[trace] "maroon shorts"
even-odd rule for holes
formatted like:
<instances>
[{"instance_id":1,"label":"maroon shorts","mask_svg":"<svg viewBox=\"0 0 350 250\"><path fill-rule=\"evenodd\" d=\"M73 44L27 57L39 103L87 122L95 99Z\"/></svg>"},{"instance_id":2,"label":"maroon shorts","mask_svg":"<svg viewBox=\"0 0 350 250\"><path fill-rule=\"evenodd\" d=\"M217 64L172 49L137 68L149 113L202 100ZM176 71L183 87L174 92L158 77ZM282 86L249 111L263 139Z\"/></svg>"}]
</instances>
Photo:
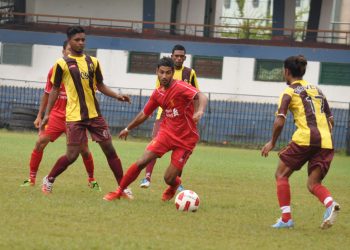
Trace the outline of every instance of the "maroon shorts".
<instances>
[{"instance_id":1,"label":"maroon shorts","mask_svg":"<svg viewBox=\"0 0 350 250\"><path fill-rule=\"evenodd\" d=\"M39 136L44 135L49 136L51 142L53 142L61 135L66 132L66 125L65 118L62 118L64 119L54 116L52 116L50 115L48 123L45 127L44 130L39 130Z\"/></svg>"},{"instance_id":2,"label":"maroon shorts","mask_svg":"<svg viewBox=\"0 0 350 250\"><path fill-rule=\"evenodd\" d=\"M97 117L84 121L68 122L66 123L67 133L67 145L79 145L88 143L87 131L89 131L91 136L92 140L99 142L105 141L111 139L111 134L110 134L107 122L105 121L103 117Z\"/></svg>"},{"instance_id":3,"label":"maroon shorts","mask_svg":"<svg viewBox=\"0 0 350 250\"><path fill-rule=\"evenodd\" d=\"M190 150L173 145L176 143L173 143L171 138L163 136L159 136L159 133L148 145L146 149L153 152L159 156L160 157L161 157L166 153L169 151L172 151L171 159L171 163L177 168L180 170L182 170L193 150L194 149Z\"/></svg>"},{"instance_id":4,"label":"maroon shorts","mask_svg":"<svg viewBox=\"0 0 350 250\"><path fill-rule=\"evenodd\" d=\"M334 156L334 149L325 149L317 147L307 146L300 146L293 142L291 142L284 148L279 152L279 156L282 162L286 164L286 166L293 170L300 170L305 163L308 162L308 176L315 168L320 167L322 172L322 178L325 177L330 167L331 162Z\"/></svg>"}]
</instances>

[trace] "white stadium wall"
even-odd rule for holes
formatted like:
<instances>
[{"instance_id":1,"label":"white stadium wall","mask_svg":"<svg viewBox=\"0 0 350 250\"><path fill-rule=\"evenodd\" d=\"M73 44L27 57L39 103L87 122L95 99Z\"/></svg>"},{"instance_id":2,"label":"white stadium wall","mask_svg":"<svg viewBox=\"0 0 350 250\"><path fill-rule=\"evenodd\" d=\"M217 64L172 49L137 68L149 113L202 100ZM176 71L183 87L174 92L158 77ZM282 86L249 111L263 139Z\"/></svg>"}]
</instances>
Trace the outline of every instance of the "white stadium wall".
<instances>
[{"instance_id":1,"label":"white stadium wall","mask_svg":"<svg viewBox=\"0 0 350 250\"><path fill-rule=\"evenodd\" d=\"M285 88L285 84L281 82L268 82L254 81L254 76L255 58L224 57L222 79L211 79L198 77L200 87L203 92L249 95L276 96ZM55 61L54 58L60 58L62 48L59 46L33 45L33 57L31 66L21 66L0 64L0 84L9 84L18 83L21 81L34 81L30 86L42 87L41 83L45 82L48 71ZM127 73L128 61L128 51L99 49L98 48L97 53L103 71L106 84L112 87L121 88L139 88L150 89L154 88L155 82L155 74L141 74ZM331 86L321 85L329 100L341 102L348 102L350 99L350 87L342 86ZM317 84L319 78L320 62L308 61L308 69L304 79L312 83ZM191 66L192 57L189 54L184 65ZM161 56L169 55L169 53L163 52Z\"/></svg>"}]
</instances>

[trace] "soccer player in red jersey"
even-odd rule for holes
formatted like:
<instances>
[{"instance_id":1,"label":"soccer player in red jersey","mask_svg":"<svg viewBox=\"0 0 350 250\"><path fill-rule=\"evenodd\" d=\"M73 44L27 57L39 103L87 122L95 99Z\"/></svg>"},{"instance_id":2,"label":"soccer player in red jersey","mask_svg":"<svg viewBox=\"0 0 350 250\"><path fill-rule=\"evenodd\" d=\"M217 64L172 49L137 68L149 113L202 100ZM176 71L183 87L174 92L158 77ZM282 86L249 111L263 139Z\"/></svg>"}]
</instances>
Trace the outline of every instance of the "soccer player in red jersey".
<instances>
[{"instance_id":1,"label":"soccer player in red jersey","mask_svg":"<svg viewBox=\"0 0 350 250\"><path fill-rule=\"evenodd\" d=\"M88 130L93 140L97 142L101 148L104 154L116 180L119 183L123 175L123 171L121 162L112 143L112 140L108 125L101 113L98 101L95 94L96 89L102 93L123 102L130 102L129 96L117 94L104 84L103 77L100 64L97 58L84 54L86 36L83 28L79 26L75 26L67 28L67 41L71 48L71 54L57 60L53 68L53 73L51 79L53 83L53 87L49 97L45 115L40 126L43 127L50 122L50 115L53 105L59 94L59 90L63 82L67 96L66 114L67 144L66 154L60 157L55 164L48 175L44 177L42 188L43 193L48 194L52 192L53 183L58 176L68 168L77 158L81 150L88 142L87 132ZM125 191L123 194L128 195Z\"/></svg>"},{"instance_id":2,"label":"soccer player in red jersey","mask_svg":"<svg viewBox=\"0 0 350 250\"><path fill-rule=\"evenodd\" d=\"M178 44L173 47L171 57L174 62L175 71L174 72L173 79L177 80L181 80L191 85L199 90L196 73L195 73L194 69L186 67L183 65L186 59L186 50L184 46ZM145 178L141 180L140 188L147 188L150 186L153 169L156 162L156 158L146 166L145 171ZM162 108L158 108L156 119L154 123L152 134L152 138L156 137L159 130L160 125L164 116ZM157 88L161 85L157 76L156 87ZM177 191L181 191L184 189L182 185L180 185ZM182 173L181 171L180 176L181 178Z\"/></svg>"},{"instance_id":3,"label":"soccer player in red jersey","mask_svg":"<svg viewBox=\"0 0 350 250\"><path fill-rule=\"evenodd\" d=\"M267 157L269 152L273 149L280 134L284 126L288 109L292 112L295 124L297 129L293 135L291 143L279 152L279 156L280 160L275 174L277 185L277 196L281 210L282 215L272 227L275 228L289 228L295 226L291 216L291 198L289 182L289 178L293 172L299 170L308 161L308 177L307 186L309 191L320 200L320 201L326 208L321 225L321 229L326 229L332 226L340 209L339 204L334 201L328 189L322 183L330 167L334 154L332 135L332 128L334 124L333 116L331 112L326 98L321 90L316 86L310 84L304 80L302 78L306 70L307 60L302 56L291 56L284 61L284 76L288 86L281 95L275 121L273 126L272 139L262 148L261 155Z\"/></svg>"},{"instance_id":4,"label":"soccer player in red jersey","mask_svg":"<svg viewBox=\"0 0 350 250\"><path fill-rule=\"evenodd\" d=\"M53 142L61 135L66 132L65 121L67 98L64 86L62 85L60 89L59 94L50 114L49 122L43 130L39 130L39 137L32 152L29 165L30 169L29 178L20 186L35 186L36 177L40 163L41 162L44 150L50 141ZM88 176L88 183L89 187L96 190L100 190L100 188L94 177L94 164L92 155L86 143L82 149L81 154ZM46 108L49 95L53 85L50 79L52 75L52 67L48 74L45 90L42 96L38 114L34 124L38 129L42 119L42 116ZM67 56L70 52L70 47L66 40L63 45L62 55Z\"/></svg>"},{"instance_id":5,"label":"soccer player in red jersey","mask_svg":"<svg viewBox=\"0 0 350 250\"><path fill-rule=\"evenodd\" d=\"M119 137L123 139L127 138L129 131L141 124L149 117L156 108L161 107L165 116L161 124L157 136L150 142L141 158L131 165L122 179L119 186L115 192L111 192L105 195L104 199L109 201L120 198L124 189L137 178L143 168L151 161L162 156L168 151L172 151L171 162L164 175L164 180L169 186L163 193L162 198L163 202L172 199L175 194L178 187L181 183L179 175L192 152L199 138L199 136L196 125L203 115L207 102L207 97L189 84L182 81L173 79L174 71L174 63L170 57L163 57L159 62L157 68L157 73L160 83L160 87L154 90L149 100L142 111L131 121L125 129L120 132ZM198 108L194 113L194 100L198 100Z\"/></svg>"}]
</instances>

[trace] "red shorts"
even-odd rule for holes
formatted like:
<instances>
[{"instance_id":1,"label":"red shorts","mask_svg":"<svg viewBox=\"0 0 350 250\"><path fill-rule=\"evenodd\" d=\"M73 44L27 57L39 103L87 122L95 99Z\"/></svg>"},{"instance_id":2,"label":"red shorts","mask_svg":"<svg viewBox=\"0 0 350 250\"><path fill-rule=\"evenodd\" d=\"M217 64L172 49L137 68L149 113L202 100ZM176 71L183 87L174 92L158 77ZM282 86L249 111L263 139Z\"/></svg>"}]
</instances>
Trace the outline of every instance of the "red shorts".
<instances>
[{"instance_id":1,"label":"red shorts","mask_svg":"<svg viewBox=\"0 0 350 250\"><path fill-rule=\"evenodd\" d=\"M44 130L39 130L39 136L44 135L46 135L50 137L50 141L53 142L61 135L66 132L66 125L65 118L62 118L64 119L54 116L50 116L49 119L48 123L45 127Z\"/></svg>"},{"instance_id":2,"label":"red shorts","mask_svg":"<svg viewBox=\"0 0 350 250\"><path fill-rule=\"evenodd\" d=\"M98 142L102 142L111 139L111 135L108 126L107 122L105 121L103 117L98 117L83 121L69 122L66 123L67 133L67 145L79 145L88 143L87 131L89 131L91 136L92 140Z\"/></svg>"},{"instance_id":3,"label":"red shorts","mask_svg":"<svg viewBox=\"0 0 350 250\"><path fill-rule=\"evenodd\" d=\"M190 150L176 146L175 147L175 143L173 143L171 138L164 136L159 136L159 133L148 145L146 149L153 152L159 156L160 157L161 157L166 153L169 151L172 151L171 159L171 163L177 168L180 170L182 170L193 150L194 149Z\"/></svg>"},{"instance_id":4,"label":"red shorts","mask_svg":"<svg viewBox=\"0 0 350 250\"><path fill-rule=\"evenodd\" d=\"M307 146L300 146L293 142L291 142L284 148L279 152L279 156L282 162L286 164L290 169L295 170L300 170L305 163L308 162L308 176L315 168L320 167L322 172L322 178L325 177L330 167L331 162L334 156L334 149L325 149L317 147Z\"/></svg>"}]
</instances>

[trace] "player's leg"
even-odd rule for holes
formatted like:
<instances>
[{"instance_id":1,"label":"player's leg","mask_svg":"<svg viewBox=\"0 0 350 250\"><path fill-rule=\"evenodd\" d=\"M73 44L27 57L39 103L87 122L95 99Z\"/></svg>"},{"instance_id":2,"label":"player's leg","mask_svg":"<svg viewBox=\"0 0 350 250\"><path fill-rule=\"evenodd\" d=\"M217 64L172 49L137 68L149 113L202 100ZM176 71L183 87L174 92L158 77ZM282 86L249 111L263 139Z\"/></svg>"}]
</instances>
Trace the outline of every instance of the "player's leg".
<instances>
[{"instance_id":1,"label":"player's leg","mask_svg":"<svg viewBox=\"0 0 350 250\"><path fill-rule=\"evenodd\" d=\"M52 188L53 184L58 176L65 171L68 167L70 165L77 159L81 150L81 146L79 145L67 145L67 149L66 154L62 156L58 159L48 175L44 177L42 187L42 191L46 194L48 194L52 192Z\"/></svg>"},{"instance_id":2,"label":"player's leg","mask_svg":"<svg viewBox=\"0 0 350 250\"><path fill-rule=\"evenodd\" d=\"M166 170L164 175L164 179L167 184L169 185L167 189L163 192L162 196L162 200L165 201L172 199L176 192L176 191L181 184L181 179L179 176L183 169L189 157L192 153L192 151L190 150L185 149L181 148L175 148L172 153L171 158L171 162L169 166Z\"/></svg>"},{"instance_id":3,"label":"player's leg","mask_svg":"<svg viewBox=\"0 0 350 250\"><path fill-rule=\"evenodd\" d=\"M36 181L36 177L38 170L40 164L43 156L43 152L45 148L50 141L50 137L47 135L39 135L39 137L31 154L31 155L29 163L29 170L30 168L29 174L29 178L23 182L22 187L29 186L34 186Z\"/></svg>"},{"instance_id":4,"label":"player's leg","mask_svg":"<svg viewBox=\"0 0 350 250\"><path fill-rule=\"evenodd\" d=\"M31 155L29 166L30 166L30 170L29 179L25 181L22 185L23 186L30 186L35 184L36 177L38 170L40 164L43 156L43 152L45 148L50 141L53 142L63 133L65 132L65 121L61 119L57 119L56 117L50 117L49 122L46 126L44 130L40 131L39 132L39 136Z\"/></svg>"},{"instance_id":5,"label":"player's leg","mask_svg":"<svg viewBox=\"0 0 350 250\"><path fill-rule=\"evenodd\" d=\"M141 180L140 188L147 188L149 187L151 182L151 178L155 164L157 159L155 157L155 159L148 163L145 169L145 178ZM163 119L162 117L159 119L155 120L152 133L152 138L154 138L157 136L160 126L161 123Z\"/></svg>"},{"instance_id":6,"label":"player's leg","mask_svg":"<svg viewBox=\"0 0 350 250\"><path fill-rule=\"evenodd\" d=\"M291 195L290 191L289 178L294 171L301 169L301 168L309 158L309 153L310 147L304 147L300 146L293 142L284 148L279 152L279 156L280 160L277 169L275 173L276 182L277 196L282 215L272 227L277 228L288 228L293 227L294 223L292 219L291 212Z\"/></svg>"},{"instance_id":7,"label":"player's leg","mask_svg":"<svg viewBox=\"0 0 350 250\"><path fill-rule=\"evenodd\" d=\"M116 190L115 192L111 192L105 195L103 199L109 201L116 199L119 199L123 194L122 190L124 190L134 181L135 181L141 172L146 166L148 163L154 159L158 158L159 156L153 152L148 150L147 149L139 160L138 160L129 167L122 179L119 186Z\"/></svg>"},{"instance_id":8,"label":"player's leg","mask_svg":"<svg viewBox=\"0 0 350 250\"><path fill-rule=\"evenodd\" d=\"M277 197L281 211L281 217L273 227L279 228L284 226L285 227L289 227L293 226L291 214L291 195L290 191L289 178L293 172L293 170L286 165L282 160L280 160L277 169L275 173L276 185L277 193Z\"/></svg>"},{"instance_id":9,"label":"player's leg","mask_svg":"<svg viewBox=\"0 0 350 250\"><path fill-rule=\"evenodd\" d=\"M101 191L101 189L99 185L95 179L94 174L94 164L93 157L89 149L88 144L84 144L83 146L82 144L82 150L80 153L82 157L85 168L88 175L88 185L91 189L99 191Z\"/></svg>"},{"instance_id":10,"label":"player's leg","mask_svg":"<svg viewBox=\"0 0 350 250\"><path fill-rule=\"evenodd\" d=\"M82 150L82 145L87 144L88 139L86 133L86 124L83 122L67 122L67 134L66 138L67 142L67 147L66 154L62 156L58 159L48 175L44 177L42 187L42 191L47 194L52 192L52 186L55 180L60 174L66 170L68 166L72 164L77 158Z\"/></svg>"},{"instance_id":11,"label":"player's leg","mask_svg":"<svg viewBox=\"0 0 350 250\"><path fill-rule=\"evenodd\" d=\"M337 214L340 209L339 203L335 202L330 192L322 183L323 178L325 177L329 169L332 160L334 155L334 151L327 149L320 149L310 160L308 166L308 171L309 175L307 185L309 191L319 199L319 200L326 208L321 226L322 229L326 229L330 227L334 224Z\"/></svg>"},{"instance_id":12,"label":"player's leg","mask_svg":"<svg viewBox=\"0 0 350 250\"><path fill-rule=\"evenodd\" d=\"M115 149L112 143L112 140L110 139L107 140L98 142L101 148L105 155L110 168L111 169L118 184L120 184L120 182L123 177L123 170L121 161L117 154Z\"/></svg>"}]
</instances>

